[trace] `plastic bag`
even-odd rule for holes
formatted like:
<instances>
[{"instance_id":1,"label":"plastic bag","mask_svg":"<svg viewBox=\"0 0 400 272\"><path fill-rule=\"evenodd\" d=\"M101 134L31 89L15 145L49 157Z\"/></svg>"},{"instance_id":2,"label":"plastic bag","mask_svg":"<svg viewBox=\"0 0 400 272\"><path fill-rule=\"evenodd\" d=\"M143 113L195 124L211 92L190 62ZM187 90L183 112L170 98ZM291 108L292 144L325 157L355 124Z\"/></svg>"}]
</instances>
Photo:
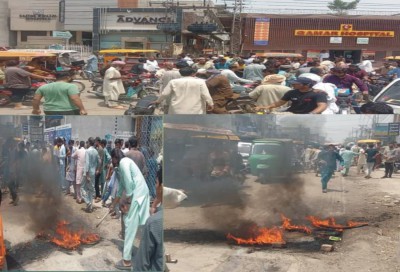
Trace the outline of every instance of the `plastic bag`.
<instances>
[{"instance_id":1,"label":"plastic bag","mask_svg":"<svg viewBox=\"0 0 400 272\"><path fill-rule=\"evenodd\" d=\"M186 199L187 197L187 195L181 190L165 187L163 189L163 207L166 208L172 209L178 207L182 201Z\"/></svg>"}]
</instances>

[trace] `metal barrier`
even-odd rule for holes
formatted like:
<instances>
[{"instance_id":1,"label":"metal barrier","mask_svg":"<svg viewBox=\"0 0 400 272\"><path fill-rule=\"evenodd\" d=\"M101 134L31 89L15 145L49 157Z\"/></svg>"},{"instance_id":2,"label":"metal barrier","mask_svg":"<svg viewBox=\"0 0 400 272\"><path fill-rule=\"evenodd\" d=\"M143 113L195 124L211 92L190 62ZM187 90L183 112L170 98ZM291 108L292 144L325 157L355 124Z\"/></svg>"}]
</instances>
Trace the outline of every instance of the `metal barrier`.
<instances>
[{"instance_id":1,"label":"metal barrier","mask_svg":"<svg viewBox=\"0 0 400 272\"><path fill-rule=\"evenodd\" d=\"M136 136L138 137L139 147L144 155L146 160L147 170L146 181L149 186L150 194L153 197L155 197L155 187L156 177L159 166L157 161L157 157L162 154L163 136L163 118L160 116L141 116L136 119Z\"/></svg>"}]
</instances>

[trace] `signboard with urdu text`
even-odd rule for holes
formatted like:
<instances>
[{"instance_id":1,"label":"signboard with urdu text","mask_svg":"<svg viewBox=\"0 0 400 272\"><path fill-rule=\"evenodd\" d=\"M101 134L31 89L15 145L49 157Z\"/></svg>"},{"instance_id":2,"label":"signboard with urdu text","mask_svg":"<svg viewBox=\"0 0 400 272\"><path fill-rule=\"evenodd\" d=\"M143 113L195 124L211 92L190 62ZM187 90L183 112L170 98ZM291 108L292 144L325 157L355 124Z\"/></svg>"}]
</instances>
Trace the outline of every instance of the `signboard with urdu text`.
<instances>
[{"instance_id":1,"label":"signboard with urdu text","mask_svg":"<svg viewBox=\"0 0 400 272\"><path fill-rule=\"evenodd\" d=\"M255 22L254 37L254 45L259 45L264 46L268 45L269 41L270 21L270 19L268 18L257 18Z\"/></svg>"}]
</instances>

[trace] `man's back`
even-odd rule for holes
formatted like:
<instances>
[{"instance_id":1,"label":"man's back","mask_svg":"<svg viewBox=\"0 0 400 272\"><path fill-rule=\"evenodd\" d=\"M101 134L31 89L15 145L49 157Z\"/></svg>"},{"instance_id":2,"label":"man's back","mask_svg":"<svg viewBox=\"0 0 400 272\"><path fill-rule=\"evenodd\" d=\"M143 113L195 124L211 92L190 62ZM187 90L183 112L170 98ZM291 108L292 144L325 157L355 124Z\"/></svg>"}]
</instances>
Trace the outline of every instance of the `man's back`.
<instances>
[{"instance_id":1,"label":"man's back","mask_svg":"<svg viewBox=\"0 0 400 272\"><path fill-rule=\"evenodd\" d=\"M265 68L265 66L260 64L250 64L249 66L245 67L243 75L243 78L250 80L262 80L264 77L263 73L262 73Z\"/></svg>"},{"instance_id":2,"label":"man's back","mask_svg":"<svg viewBox=\"0 0 400 272\"><path fill-rule=\"evenodd\" d=\"M93 175L93 173L94 175L97 167L98 167L99 159L98 151L93 147L90 147L90 148L86 150L85 157L85 168L84 173L88 172Z\"/></svg>"},{"instance_id":3,"label":"man's back","mask_svg":"<svg viewBox=\"0 0 400 272\"><path fill-rule=\"evenodd\" d=\"M206 113L205 105L206 101L212 105L212 100L210 95L206 84L204 80L191 77L182 77L184 78L175 79L171 80L167 86L164 90L164 94L169 96L170 103L169 114L202 114Z\"/></svg>"},{"instance_id":4,"label":"man's back","mask_svg":"<svg viewBox=\"0 0 400 272\"><path fill-rule=\"evenodd\" d=\"M178 70L172 70L170 71L166 71L163 75L161 79L162 86L160 87L162 88L161 91L165 90L164 89L168 84L171 80L180 78L182 77Z\"/></svg>"},{"instance_id":5,"label":"man's back","mask_svg":"<svg viewBox=\"0 0 400 272\"><path fill-rule=\"evenodd\" d=\"M125 156L133 160L143 174L145 174L145 166L146 166L145 162L145 158L143 154L143 153L138 150L132 149L131 149L127 152L126 152Z\"/></svg>"},{"instance_id":6,"label":"man's back","mask_svg":"<svg viewBox=\"0 0 400 272\"><path fill-rule=\"evenodd\" d=\"M269 84L267 85L261 85L259 86L248 95L252 98L258 99L257 100L257 105L262 106L267 106L273 103L278 101L283 97L285 93L292 89L291 88L281 85Z\"/></svg>"},{"instance_id":7,"label":"man's back","mask_svg":"<svg viewBox=\"0 0 400 272\"><path fill-rule=\"evenodd\" d=\"M39 94L44 97L45 101L44 102L44 111L65 111L79 109L72 102L70 99L70 96L79 94L78 87L72 84L65 82L54 82L40 87L36 92L36 94Z\"/></svg>"}]
</instances>

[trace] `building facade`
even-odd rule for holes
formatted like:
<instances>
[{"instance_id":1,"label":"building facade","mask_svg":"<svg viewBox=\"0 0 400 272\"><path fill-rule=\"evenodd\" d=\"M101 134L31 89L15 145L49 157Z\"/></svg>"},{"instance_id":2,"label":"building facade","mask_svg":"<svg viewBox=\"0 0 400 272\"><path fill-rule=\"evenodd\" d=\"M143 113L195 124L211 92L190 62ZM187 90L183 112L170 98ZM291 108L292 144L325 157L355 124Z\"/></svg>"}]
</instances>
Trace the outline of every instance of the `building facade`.
<instances>
[{"instance_id":1,"label":"building facade","mask_svg":"<svg viewBox=\"0 0 400 272\"><path fill-rule=\"evenodd\" d=\"M258 52L273 52L300 53L308 57L324 57L333 59L335 57L342 56L351 59L357 62L363 59L380 60L387 56L396 55L400 55L400 16L346 16L324 15L277 15L255 14L246 14L243 23L243 53Z\"/></svg>"}]
</instances>

